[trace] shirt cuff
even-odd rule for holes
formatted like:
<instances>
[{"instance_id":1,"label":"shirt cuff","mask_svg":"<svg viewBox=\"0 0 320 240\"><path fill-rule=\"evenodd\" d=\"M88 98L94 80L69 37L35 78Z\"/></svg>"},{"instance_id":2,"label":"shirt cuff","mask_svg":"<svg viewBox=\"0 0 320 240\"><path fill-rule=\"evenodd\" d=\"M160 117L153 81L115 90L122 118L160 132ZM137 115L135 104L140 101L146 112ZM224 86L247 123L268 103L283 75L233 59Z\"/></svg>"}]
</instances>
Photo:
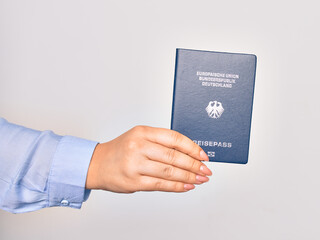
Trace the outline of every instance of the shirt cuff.
<instances>
[{"instance_id":1,"label":"shirt cuff","mask_svg":"<svg viewBox=\"0 0 320 240\"><path fill-rule=\"evenodd\" d=\"M48 203L49 207L58 206L66 206L74 208L81 208L82 202L86 201L90 194L90 190L86 189L85 188L86 179L89 166L94 150L98 142L83 139L71 136L63 136L58 145L54 155L48 181Z\"/></svg>"}]
</instances>

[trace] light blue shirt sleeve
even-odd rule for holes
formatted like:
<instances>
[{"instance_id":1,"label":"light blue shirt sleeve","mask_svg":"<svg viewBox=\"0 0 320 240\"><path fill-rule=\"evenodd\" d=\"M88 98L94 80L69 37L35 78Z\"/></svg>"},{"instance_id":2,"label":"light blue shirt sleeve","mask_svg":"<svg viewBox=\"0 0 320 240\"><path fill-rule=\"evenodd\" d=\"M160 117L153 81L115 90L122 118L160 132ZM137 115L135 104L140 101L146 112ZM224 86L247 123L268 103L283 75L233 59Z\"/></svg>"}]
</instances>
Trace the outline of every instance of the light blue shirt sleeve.
<instances>
[{"instance_id":1,"label":"light blue shirt sleeve","mask_svg":"<svg viewBox=\"0 0 320 240\"><path fill-rule=\"evenodd\" d=\"M83 139L71 136L62 136L54 134L52 131L38 131L7 122L4 118L0 118L0 208L13 213L19 213L32 211L47 207L60 206L65 206L75 208L81 208L82 203L89 197L90 190L85 189L85 185L89 164L97 142Z\"/></svg>"}]
</instances>

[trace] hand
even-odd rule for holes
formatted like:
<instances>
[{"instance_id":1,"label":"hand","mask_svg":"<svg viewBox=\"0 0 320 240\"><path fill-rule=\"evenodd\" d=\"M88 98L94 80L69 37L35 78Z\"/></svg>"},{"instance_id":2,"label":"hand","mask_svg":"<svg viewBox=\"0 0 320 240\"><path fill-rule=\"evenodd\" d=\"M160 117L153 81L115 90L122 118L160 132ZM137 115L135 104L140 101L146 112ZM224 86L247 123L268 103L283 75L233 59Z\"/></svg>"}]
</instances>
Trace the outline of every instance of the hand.
<instances>
[{"instance_id":1,"label":"hand","mask_svg":"<svg viewBox=\"0 0 320 240\"><path fill-rule=\"evenodd\" d=\"M200 160L209 161L208 157L202 149L195 143L185 136L173 130L143 126L137 126L113 140L102 144L98 144L94 152L88 171L86 184L86 188L91 189L100 189L123 193L132 193L138 191L154 191L185 192L195 188L194 184L200 184L209 180L207 176L213 174Z\"/></svg>"}]
</instances>

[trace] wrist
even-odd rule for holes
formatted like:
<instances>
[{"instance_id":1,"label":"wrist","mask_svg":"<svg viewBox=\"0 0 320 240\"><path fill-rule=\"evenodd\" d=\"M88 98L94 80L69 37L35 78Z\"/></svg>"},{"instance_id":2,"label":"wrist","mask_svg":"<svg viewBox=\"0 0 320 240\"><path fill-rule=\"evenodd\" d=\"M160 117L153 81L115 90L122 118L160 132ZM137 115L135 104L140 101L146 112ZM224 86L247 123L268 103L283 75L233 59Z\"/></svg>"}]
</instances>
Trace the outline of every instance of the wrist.
<instances>
[{"instance_id":1,"label":"wrist","mask_svg":"<svg viewBox=\"0 0 320 240\"><path fill-rule=\"evenodd\" d=\"M99 189L99 168L100 162L102 158L102 154L101 147L102 149L102 144L97 144L97 145L94 151L89 165L86 182L85 188L88 189Z\"/></svg>"}]
</instances>

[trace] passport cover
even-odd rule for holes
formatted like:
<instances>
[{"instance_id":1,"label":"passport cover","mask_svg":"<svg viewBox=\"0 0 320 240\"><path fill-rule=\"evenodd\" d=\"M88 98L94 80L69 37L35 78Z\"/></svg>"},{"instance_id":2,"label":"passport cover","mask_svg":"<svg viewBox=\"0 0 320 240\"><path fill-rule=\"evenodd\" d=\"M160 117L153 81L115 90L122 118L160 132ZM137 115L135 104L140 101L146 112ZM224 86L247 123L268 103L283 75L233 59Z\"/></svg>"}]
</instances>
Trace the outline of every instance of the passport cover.
<instances>
[{"instance_id":1,"label":"passport cover","mask_svg":"<svg viewBox=\"0 0 320 240\"><path fill-rule=\"evenodd\" d=\"M256 66L256 56L251 54L243 54L181 49L176 49L176 55L175 76L174 83L171 128L187 136L201 147L206 152L209 157L209 161L246 164L248 160L253 98Z\"/></svg>"}]
</instances>

